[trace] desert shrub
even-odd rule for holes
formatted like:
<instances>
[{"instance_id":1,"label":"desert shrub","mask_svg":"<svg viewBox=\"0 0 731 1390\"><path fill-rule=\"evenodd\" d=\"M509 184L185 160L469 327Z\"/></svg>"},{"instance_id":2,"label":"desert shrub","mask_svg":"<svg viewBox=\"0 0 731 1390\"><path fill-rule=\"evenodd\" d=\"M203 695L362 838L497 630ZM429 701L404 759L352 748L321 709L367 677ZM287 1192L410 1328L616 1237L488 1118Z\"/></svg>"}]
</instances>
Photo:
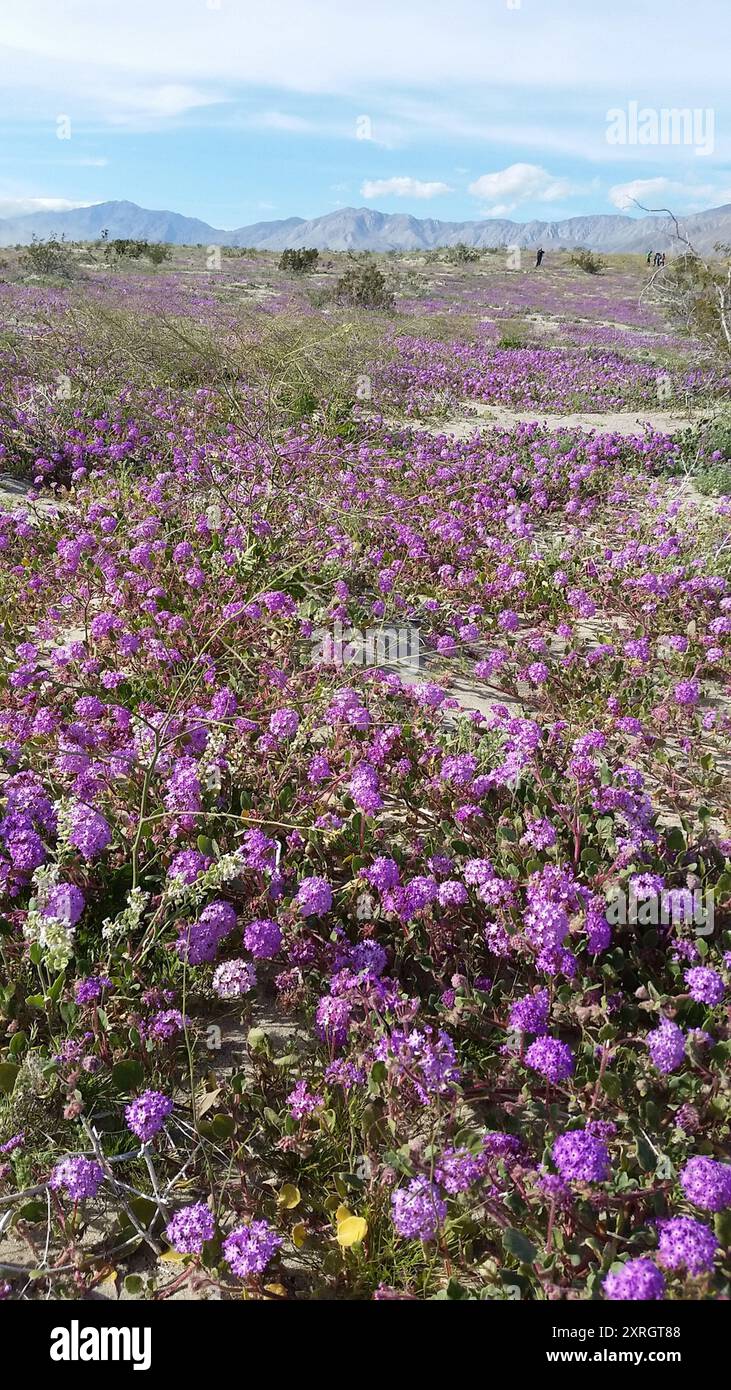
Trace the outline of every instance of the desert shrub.
<instances>
[{"instance_id":1,"label":"desert shrub","mask_svg":"<svg viewBox=\"0 0 731 1390\"><path fill-rule=\"evenodd\" d=\"M354 307L392 311L394 307L394 296L382 271L372 262L353 263L338 280L335 289L335 296L338 302Z\"/></svg>"},{"instance_id":2,"label":"desert shrub","mask_svg":"<svg viewBox=\"0 0 731 1390\"><path fill-rule=\"evenodd\" d=\"M461 242L452 247L450 252L449 259L454 262L460 264L467 264L474 263L480 260L481 256L480 250Z\"/></svg>"},{"instance_id":3,"label":"desert shrub","mask_svg":"<svg viewBox=\"0 0 731 1390\"><path fill-rule=\"evenodd\" d=\"M25 250L20 262L31 272L38 275L59 278L67 280L73 278L75 272L69 248L63 234L59 237L52 233L47 239L40 238L34 233L31 243Z\"/></svg>"},{"instance_id":4,"label":"desert shrub","mask_svg":"<svg viewBox=\"0 0 731 1390\"><path fill-rule=\"evenodd\" d=\"M152 264L157 265L172 259L172 249L167 243L150 243L145 239L117 238L110 241L105 241L104 257L109 261L148 259Z\"/></svg>"},{"instance_id":5,"label":"desert shrub","mask_svg":"<svg viewBox=\"0 0 731 1390\"><path fill-rule=\"evenodd\" d=\"M570 263L577 266L588 274L599 274L605 268L606 263L602 258L586 248L579 248L570 256Z\"/></svg>"},{"instance_id":6,"label":"desert shrub","mask_svg":"<svg viewBox=\"0 0 731 1390\"><path fill-rule=\"evenodd\" d=\"M316 267L320 255L316 248L306 248L296 249L288 248L282 253L279 263L279 269L297 275L308 273Z\"/></svg>"},{"instance_id":7,"label":"desert shrub","mask_svg":"<svg viewBox=\"0 0 731 1390\"><path fill-rule=\"evenodd\" d=\"M165 243L150 243L143 254L156 266L172 259L172 251L170 246Z\"/></svg>"},{"instance_id":8,"label":"desert shrub","mask_svg":"<svg viewBox=\"0 0 731 1390\"><path fill-rule=\"evenodd\" d=\"M664 308L671 320L699 338L714 354L731 355L731 247L717 244L715 259L704 259L687 244L684 253L670 263L658 276L653 278L650 298Z\"/></svg>"}]
</instances>

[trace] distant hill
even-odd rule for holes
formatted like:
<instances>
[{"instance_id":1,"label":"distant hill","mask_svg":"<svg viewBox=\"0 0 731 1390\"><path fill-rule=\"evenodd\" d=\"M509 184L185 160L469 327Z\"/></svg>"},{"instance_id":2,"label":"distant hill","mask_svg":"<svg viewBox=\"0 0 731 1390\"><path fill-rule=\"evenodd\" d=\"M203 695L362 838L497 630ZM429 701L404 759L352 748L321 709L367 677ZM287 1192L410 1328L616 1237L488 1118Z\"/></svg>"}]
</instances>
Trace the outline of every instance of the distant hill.
<instances>
[{"instance_id":1,"label":"distant hill","mask_svg":"<svg viewBox=\"0 0 731 1390\"><path fill-rule=\"evenodd\" d=\"M29 243L34 234L41 237L63 232L68 240L97 240L105 228L111 237L130 237L181 245L224 245L280 251L288 247L312 247L334 251L418 251L464 243L481 249L505 245L525 247L543 246L546 250L582 246L601 252L635 252L671 248L674 239L672 221L664 215L630 217L622 214L588 215L551 222L533 221L522 223L500 219L448 222L398 213L386 214L367 208L344 208L310 220L295 217L258 223L233 230L216 229L205 222L170 211L149 210L127 201L112 201L60 212L39 212L0 220L0 246ZM681 226L699 251L710 252L716 243L731 244L731 204L681 218Z\"/></svg>"}]
</instances>

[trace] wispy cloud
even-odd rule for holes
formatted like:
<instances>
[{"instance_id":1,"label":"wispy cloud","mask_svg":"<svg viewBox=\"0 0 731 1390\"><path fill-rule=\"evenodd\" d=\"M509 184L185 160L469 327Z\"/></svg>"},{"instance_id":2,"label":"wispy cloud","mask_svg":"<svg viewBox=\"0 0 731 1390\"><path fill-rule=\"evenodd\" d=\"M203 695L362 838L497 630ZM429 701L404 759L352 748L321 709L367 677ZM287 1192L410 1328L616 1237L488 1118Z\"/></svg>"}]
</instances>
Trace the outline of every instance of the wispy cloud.
<instances>
[{"instance_id":1,"label":"wispy cloud","mask_svg":"<svg viewBox=\"0 0 731 1390\"><path fill-rule=\"evenodd\" d=\"M364 181L361 187L361 195L368 199L392 196L406 198L428 199L448 193L452 191L449 185L438 181L429 182L406 176L399 176L385 179L368 180Z\"/></svg>"},{"instance_id":2,"label":"wispy cloud","mask_svg":"<svg viewBox=\"0 0 731 1390\"><path fill-rule=\"evenodd\" d=\"M6 218L22 216L28 214L47 211L54 212L66 211L82 207L92 206L92 202L50 197L4 197L0 195L0 217Z\"/></svg>"},{"instance_id":3,"label":"wispy cloud","mask_svg":"<svg viewBox=\"0 0 731 1390\"><path fill-rule=\"evenodd\" d=\"M667 207L672 210L695 211L714 205L718 206L731 202L731 186L727 183L696 183L687 180L681 181L662 176L633 180L615 185L609 189L609 202L620 211L638 211L638 207Z\"/></svg>"},{"instance_id":4,"label":"wispy cloud","mask_svg":"<svg viewBox=\"0 0 731 1390\"><path fill-rule=\"evenodd\" d=\"M196 86L178 83L163 83L163 84L124 88L119 87L110 93L111 105L108 115L110 123L117 126L153 122L163 122L176 119L198 109L223 105L228 99L224 94L212 90L208 91Z\"/></svg>"}]
</instances>

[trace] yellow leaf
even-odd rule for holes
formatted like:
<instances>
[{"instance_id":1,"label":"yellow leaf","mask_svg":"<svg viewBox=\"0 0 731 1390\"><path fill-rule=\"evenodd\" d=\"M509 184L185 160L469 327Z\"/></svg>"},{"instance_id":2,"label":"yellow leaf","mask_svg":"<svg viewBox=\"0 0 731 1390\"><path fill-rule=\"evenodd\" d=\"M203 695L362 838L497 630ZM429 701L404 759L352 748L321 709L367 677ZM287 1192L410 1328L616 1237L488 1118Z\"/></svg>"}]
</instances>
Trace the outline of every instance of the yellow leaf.
<instances>
[{"instance_id":1,"label":"yellow leaf","mask_svg":"<svg viewBox=\"0 0 731 1390\"><path fill-rule=\"evenodd\" d=\"M276 1283L264 1285L265 1291L277 1297L287 1297L287 1290L283 1285Z\"/></svg>"},{"instance_id":2,"label":"yellow leaf","mask_svg":"<svg viewBox=\"0 0 731 1390\"><path fill-rule=\"evenodd\" d=\"M292 1229L291 1236L296 1249L301 1249L305 1242L307 1237L307 1229L304 1223L300 1222L295 1225Z\"/></svg>"},{"instance_id":3,"label":"yellow leaf","mask_svg":"<svg viewBox=\"0 0 731 1390\"><path fill-rule=\"evenodd\" d=\"M350 1217L351 1213L346 1205L340 1204L337 1208L335 1215L338 1223Z\"/></svg>"},{"instance_id":4,"label":"yellow leaf","mask_svg":"<svg viewBox=\"0 0 731 1390\"><path fill-rule=\"evenodd\" d=\"M299 1189L292 1184L285 1184L280 1191L278 1197L278 1205L286 1210L293 1210L301 1203L301 1195Z\"/></svg>"},{"instance_id":5,"label":"yellow leaf","mask_svg":"<svg viewBox=\"0 0 731 1390\"><path fill-rule=\"evenodd\" d=\"M360 1244L366 1236L368 1228L365 1218L354 1216L348 1216L338 1223L337 1234L337 1241L342 1247L347 1248Z\"/></svg>"},{"instance_id":6,"label":"yellow leaf","mask_svg":"<svg viewBox=\"0 0 731 1390\"><path fill-rule=\"evenodd\" d=\"M159 1257L161 1262L170 1263L179 1263L187 1258L186 1254L173 1249L169 1249L161 1253Z\"/></svg>"}]
</instances>

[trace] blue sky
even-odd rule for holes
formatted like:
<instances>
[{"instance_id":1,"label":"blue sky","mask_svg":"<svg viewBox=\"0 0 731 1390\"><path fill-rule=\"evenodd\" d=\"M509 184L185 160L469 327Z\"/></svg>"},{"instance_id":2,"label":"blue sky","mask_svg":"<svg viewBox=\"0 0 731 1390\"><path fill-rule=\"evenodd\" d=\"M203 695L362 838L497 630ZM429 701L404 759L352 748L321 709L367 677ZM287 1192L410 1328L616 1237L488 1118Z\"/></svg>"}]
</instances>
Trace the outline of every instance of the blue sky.
<instances>
[{"instance_id":1,"label":"blue sky","mask_svg":"<svg viewBox=\"0 0 731 1390\"><path fill-rule=\"evenodd\" d=\"M730 0L616 0L604 7L596 0L325 0L40 0L5 0L0 30L0 215L124 198L148 207L173 209L226 228L292 215L312 218L344 206L364 206L449 220L497 216L523 220L614 212L637 201L684 212L731 202L731 85L728 80Z\"/></svg>"}]
</instances>

